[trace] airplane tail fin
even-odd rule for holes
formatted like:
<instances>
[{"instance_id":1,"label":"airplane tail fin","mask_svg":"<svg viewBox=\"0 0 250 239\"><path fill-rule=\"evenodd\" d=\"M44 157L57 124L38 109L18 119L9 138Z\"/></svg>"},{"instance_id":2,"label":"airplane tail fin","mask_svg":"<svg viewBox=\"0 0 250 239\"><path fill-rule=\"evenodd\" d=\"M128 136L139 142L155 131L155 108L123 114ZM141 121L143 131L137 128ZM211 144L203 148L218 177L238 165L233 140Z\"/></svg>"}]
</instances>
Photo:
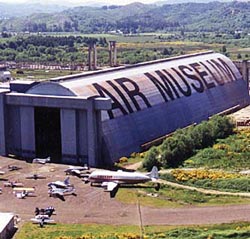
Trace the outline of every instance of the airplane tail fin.
<instances>
[{"instance_id":1,"label":"airplane tail fin","mask_svg":"<svg viewBox=\"0 0 250 239\"><path fill-rule=\"evenodd\" d=\"M155 166L154 166L149 174L149 176L153 181L159 179L158 168Z\"/></svg>"},{"instance_id":2,"label":"airplane tail fin","mask_svg":"<svg viewBox=\"0 0 250 239\"><path fill-rule=\"evenodd\" d=\"M70 177L66 177L66 180L65 178L64 182L66 185L70 185L70 181L69 183Z\"/></svg>"}]
</instances>

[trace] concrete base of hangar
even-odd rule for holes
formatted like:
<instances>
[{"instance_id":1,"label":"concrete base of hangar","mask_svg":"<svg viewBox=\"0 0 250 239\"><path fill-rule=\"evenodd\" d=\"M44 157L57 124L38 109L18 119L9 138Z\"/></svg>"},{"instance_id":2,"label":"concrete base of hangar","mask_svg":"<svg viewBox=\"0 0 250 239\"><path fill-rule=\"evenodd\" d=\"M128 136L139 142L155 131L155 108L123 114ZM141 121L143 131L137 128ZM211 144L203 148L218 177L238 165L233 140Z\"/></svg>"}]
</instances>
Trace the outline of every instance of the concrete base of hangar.
<instances>
[{"instance_id":1,"label":"concrete base of hangar","mask_svg":"<svg viewBox=\"0 0 250 239\"><path fill-rule=\"evenodd\" d=\"M12 237L15 232L14 215L11 213L0 213L0 238L3 239L8 239L12 238Z\"/></svg>"}]
</instances>

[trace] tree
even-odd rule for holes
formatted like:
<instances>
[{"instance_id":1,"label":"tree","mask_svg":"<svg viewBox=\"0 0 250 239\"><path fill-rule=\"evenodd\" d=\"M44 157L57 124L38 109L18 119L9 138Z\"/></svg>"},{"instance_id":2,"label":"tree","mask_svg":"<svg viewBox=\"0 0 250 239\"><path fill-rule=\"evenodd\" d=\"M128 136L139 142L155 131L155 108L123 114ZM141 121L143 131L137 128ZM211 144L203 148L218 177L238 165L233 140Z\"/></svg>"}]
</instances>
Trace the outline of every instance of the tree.
<instances>
[{"instance_id":1,"label":"tree","mask_svg":"<svg viewBox=\"0 0 250 239\"><path fill-rule=\"evenodd\" d=\"M227 51L227 49L225 45L223 45L221 51L224 55Z\"/></svg>"},{"instance_id":2,"label":"tree","mask_svg":"<svg viewBox=\"0 0 250 239\"><path fill-rule=\"evenodd\" d=\"M161 165L161 164L158 159L159 159L159 153L156 147L152 147L146 154L144 159L143 162L143 167L147 169L149 171L151 170L153 166L155 166L160 167Z\"/></svg>"}]
</instances>

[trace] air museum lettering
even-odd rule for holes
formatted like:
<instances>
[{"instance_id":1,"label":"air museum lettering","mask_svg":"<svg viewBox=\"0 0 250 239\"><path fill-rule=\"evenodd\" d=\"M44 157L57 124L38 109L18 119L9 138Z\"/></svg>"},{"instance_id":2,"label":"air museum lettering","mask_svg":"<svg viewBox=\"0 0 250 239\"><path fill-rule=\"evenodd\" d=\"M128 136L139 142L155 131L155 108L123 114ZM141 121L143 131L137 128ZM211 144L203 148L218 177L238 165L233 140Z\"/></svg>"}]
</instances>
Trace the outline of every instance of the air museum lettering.
<instances>
[{"instance_id":1,"label":"air museum lettering","mask_svg":"<svg viewBox=\"0 0 250 239\"><path fill-rule=\"evenodd\" d=\"M201 93L212 88L237 80L237 78L232 70L224 60L220 58L199 62L193 63L186 65L181 65L167 69L158 70L154 72L144 73L143 81L140 77L138 81L123 77L105 82L101 84L95 83L93 85L99 96L112 98L112 109L108 112L110 119L115 118L114 111L120 111L122 115L126 115L150 107L155 104L150 98L149 92L147 92L147 85L154 86L159 93L162 99L161 101L164 102L172 101L183 96L188 97L192 95L193 92Z\"/></svg>"}]
</instances>

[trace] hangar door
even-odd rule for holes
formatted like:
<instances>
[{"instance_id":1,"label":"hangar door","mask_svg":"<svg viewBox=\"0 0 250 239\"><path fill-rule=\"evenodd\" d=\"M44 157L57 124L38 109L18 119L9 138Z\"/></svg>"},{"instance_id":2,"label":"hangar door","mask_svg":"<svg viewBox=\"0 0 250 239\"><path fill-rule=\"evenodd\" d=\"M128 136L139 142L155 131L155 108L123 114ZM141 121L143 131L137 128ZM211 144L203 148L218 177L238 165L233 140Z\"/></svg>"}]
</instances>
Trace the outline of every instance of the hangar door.
<instances>
[{"instance_id":1,"label":"hangar door","mask_svg":"<svg viewBox=\"0 0 250 239\"><path fill-rule=\"evenodd\" d=\"M36 151L36 156L39 157L44 158L50 156L52 162L61 162L62 151L61 142L61 132L60 113L60 109L56 108L39 107L35 107L35 137L36 145L35 143Z\"/></svg>"}]
</instances>

